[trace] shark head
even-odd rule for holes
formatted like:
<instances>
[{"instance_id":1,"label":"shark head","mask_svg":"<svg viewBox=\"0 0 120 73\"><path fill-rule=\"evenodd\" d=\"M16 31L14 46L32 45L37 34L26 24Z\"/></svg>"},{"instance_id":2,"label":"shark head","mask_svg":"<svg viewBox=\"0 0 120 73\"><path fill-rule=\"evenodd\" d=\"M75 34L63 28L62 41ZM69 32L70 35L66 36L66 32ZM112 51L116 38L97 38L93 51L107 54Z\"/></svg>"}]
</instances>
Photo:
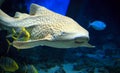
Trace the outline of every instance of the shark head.
<instances>
[{"instance_id":1,"label":"shark head","mask_svg":"<svg viewBox=\"0 0 120 73\"><path fill-rule=\"evenodd\" d=\"M88 43L89 39L89 35L87 31L83 32L85 33L68 33L62 32L62 34L56 37L54 37L54 38L52 41L48 41L44 43L44 45L58 48L71 48L84 47L93 48L96 46L92 46L92 45ZM84 30L85 30L85 29L84 28Z\"/></svg>"}]
</instances>

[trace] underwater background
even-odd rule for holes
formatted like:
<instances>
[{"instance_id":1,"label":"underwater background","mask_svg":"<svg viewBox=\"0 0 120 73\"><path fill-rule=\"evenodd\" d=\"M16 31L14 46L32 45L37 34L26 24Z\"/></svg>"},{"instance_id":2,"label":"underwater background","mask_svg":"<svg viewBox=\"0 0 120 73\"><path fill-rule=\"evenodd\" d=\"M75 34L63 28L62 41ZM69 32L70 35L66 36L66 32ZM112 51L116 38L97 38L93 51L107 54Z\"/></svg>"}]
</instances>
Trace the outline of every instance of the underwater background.
<instances>
[{"instance_id":1,"label":"underwater background","mask_svg":"<svg viewBox=\"0 0 120 73\"><path fill-rule=\"evenodd\" d=\"M1 30L0 33L0 57L1 55L0 62L0 73L120 73L120 26L119 28L120 20L120 2L117 0L0 0L0 8L9 15L13 16L16 11L22 12L25 13L29 13L30 3L35 3L44 6L53 11L58 13L72 18L76 21L82 26L89 31L90 39L90 43L91 43L97 47L93 48L87 48L83 47L75 48L63 49L53 48L45 46L41 46L24 50L18 50L15 48L11 46L8 52L8 42L6 41L7 31L5 30ZM6 69L2 67L8 65L9 63L9 67ZM11 67L10 70L7 69Z\"/></svg>"}]
</instances>

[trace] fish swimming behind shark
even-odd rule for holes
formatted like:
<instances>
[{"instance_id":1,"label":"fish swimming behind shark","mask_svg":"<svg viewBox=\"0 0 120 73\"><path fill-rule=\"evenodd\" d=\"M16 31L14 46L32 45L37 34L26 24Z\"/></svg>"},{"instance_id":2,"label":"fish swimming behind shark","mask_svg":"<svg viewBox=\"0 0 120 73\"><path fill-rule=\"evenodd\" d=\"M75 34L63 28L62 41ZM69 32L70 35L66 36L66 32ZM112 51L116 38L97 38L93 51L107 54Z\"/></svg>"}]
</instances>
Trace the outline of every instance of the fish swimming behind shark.
<instances>
[{"instance_id":1,"label":"fish swimming behind shark","mask_svg":"<svg viewBox=\"0 0 120 73\"><path fill-rule=\"evenodd\" d=\"M29 32L30 36L29 40L25 41L21 40L15 40L12 42L12 46L16 47L18 49L27 49L32 48L38 46L48 46L58 48L69 48L84 47L88 47L92 48L95 46L93 46L88 43L89 39L89 32L78 24L78 23L73 20L72 18L65 16L59 14L49 10L46 8L42 6L40 6L36 4L31 4L30 11L30 13L28 14L24 13L16 12L14 17L12 17L8 15L1 10L0 11L0 29L8 30L10 36L11 33L12 35L12 31L13 27L17 32L19 32L18 29L22 27L24 27L27 32Z\"/></svg>"}]
</instances>

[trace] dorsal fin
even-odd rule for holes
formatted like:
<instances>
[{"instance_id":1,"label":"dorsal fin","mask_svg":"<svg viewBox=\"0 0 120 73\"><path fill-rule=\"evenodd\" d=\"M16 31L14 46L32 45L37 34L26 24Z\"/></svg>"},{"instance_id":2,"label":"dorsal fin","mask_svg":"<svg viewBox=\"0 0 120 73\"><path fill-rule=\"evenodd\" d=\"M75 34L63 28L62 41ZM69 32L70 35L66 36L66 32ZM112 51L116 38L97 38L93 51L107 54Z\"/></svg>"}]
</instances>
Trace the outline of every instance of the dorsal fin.
<instances>
[{"instance_id":1,"label":"dorsal fin","mask_svg":"<svg viewBox=\"0 0 120 73\"><path fill-rule=\"evenodd\" d=\"M21 19L31 16L25 13L17 12L16 12L14 17L17 18Z\"/></svg>"},{"instance_id":2,"label":"dorsal fin","mask_svg":"<svg viewBox=\"0 0 120 73\"><path fill-rule=\"evenodd\" d=\"M36 4L32 3L30 7L30 15L48 15L50 12L50 14L53 13L53 12L42 6L40 6Z\"/></svg>"}]
</instances>

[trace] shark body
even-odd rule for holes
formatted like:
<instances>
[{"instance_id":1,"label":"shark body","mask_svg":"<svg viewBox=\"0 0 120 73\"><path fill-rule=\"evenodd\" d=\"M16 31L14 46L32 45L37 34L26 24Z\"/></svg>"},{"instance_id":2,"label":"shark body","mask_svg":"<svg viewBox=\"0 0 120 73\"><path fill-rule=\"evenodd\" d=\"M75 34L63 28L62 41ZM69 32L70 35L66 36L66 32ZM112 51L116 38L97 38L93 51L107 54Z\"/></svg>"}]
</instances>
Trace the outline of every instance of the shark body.
<instances>
[{"instance_id":1,"label":"shark body","mask_svg":"<svg viewBox=\"0 0 120 73\"><path fill-rule=\"evenodd\" d=\"M48 46L58 48L68 48L85 47L95 47L88 43L89 39L89 32L72 19L72 18L65 16L59 14L51 11L44 7L40 6L36 4L31 4L30 11L30 13L28 14L24 13L16 12L14 17L12 17L8 15L1 10L0 11L0 29L4 29L9 31L9 33L10 35L12 31L10 30L13 28L17 30L18 29L22 27L26 28L30 35L30 39L26 41L18 40L13 41L12 44L15 47L19 49L25 49L32 48L38 46Z\"/></svg>"}]
</instances>

